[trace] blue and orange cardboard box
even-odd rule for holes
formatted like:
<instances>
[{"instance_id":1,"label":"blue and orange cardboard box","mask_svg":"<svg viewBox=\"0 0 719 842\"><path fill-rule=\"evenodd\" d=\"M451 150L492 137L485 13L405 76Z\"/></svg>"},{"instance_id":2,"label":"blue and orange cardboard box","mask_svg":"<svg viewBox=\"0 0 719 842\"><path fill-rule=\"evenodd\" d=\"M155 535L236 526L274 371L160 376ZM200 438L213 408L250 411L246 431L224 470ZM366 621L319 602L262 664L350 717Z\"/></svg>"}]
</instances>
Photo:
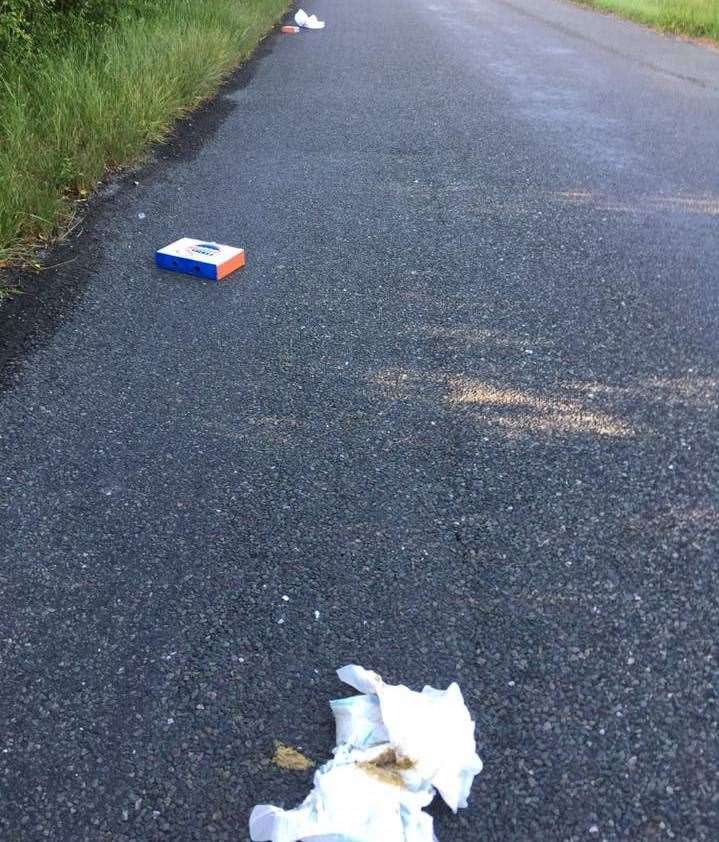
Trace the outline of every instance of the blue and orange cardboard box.
<instances>
[{"instance_id":1,"label":"blue and orange cardboard box","mask_svg":"<svg viewBox=\"0 0 719 842\"><path fill-rule=\"evenodd\" d=\"M156 251L156 265L164 269L194 275L213 280L219 280L245 265L245 249L189 238L182 238Z\"/></svg>"}]
</instances>

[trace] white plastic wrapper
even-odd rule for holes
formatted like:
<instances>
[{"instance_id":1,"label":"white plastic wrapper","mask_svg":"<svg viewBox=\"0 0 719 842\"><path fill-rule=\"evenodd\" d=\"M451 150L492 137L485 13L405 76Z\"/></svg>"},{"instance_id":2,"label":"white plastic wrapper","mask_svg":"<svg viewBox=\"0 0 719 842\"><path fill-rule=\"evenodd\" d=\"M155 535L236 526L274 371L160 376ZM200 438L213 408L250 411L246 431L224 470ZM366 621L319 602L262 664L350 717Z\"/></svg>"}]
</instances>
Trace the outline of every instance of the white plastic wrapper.
<instances>
[{"instance_id":1,"label":"white plastic wrapper","mask_svg":"<svg viewBox=\"0 0 719 842\"><path fill-rule=\"evenodd\" d=\"M330 701L330 705L335 720L337 745L347 744L352 747L363 748L389 742L389 735L382 719L380 702L376 695L363 695Z\"/></svg>"},{"instance_id":2,"label":"white plastic wrapper","mask_svg":"<svg viewBox=\"0 0 719 842\"><path fill-rule=\"evenodd\" d=\"M476 751L473 722L455 682L445 692L426 686L420 694L402 685L386 685L378 675L354 664L338 669L339 679L361 691L362 695L330 702L338 731L334 758L315 772L313 789L300 806L290 811L267 805L256 806L250 817L250 837L255 842L435 842L432 819L422 808L431 802L437 790L453 812L465 806L473 780L483 767Z\"/></svg>"},{"instance_id":3,"label":"white plastic wrapper","mask_svg":"<svg viewBox=\"0 0 719 842\"><path fill-rule=\"evenodd\" d=\"M317 19L316 14L308 15L303 9L299 9L296 13L294 19L296 24L302 28L311 29L323 29L325 26L325 22Z\"/></svg>"}]
</instances>

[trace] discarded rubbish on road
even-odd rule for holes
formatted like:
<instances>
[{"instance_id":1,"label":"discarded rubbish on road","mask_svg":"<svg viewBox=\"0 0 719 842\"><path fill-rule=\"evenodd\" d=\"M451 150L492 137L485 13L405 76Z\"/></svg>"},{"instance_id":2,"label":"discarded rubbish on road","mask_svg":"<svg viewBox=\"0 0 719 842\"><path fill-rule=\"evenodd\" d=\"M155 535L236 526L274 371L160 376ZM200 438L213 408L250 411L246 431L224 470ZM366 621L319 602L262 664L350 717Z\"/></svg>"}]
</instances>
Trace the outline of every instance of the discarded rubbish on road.
<instances>
[{"instance_id":1,"label":"discarded rubbish on road","mask_svg":"<svg viewBox=\"0 0 719 842\"><path fill-rule=\"evenodd\" d=\"M325 28L325 22L317 19L316 14L308 15L303 9L299 9L294 16L295 23L301 28L317 30Z\"/></svg>"},{"instance_id":2,"label":"discarded rubbish on road","mask_svg":"<svg viewBox=\"0 0 719 842\"><path fill-rule=\"evenodd\" d=\"M160 268L198 276L212 280L219 280L245 265L245 249L189 238L182 238L156 251L156 263Z\"/></svg>"},{"instance_id":3,"label":"discarded rubbish on road","mask_svg":"<svg viewBox=\"0 0 719 842\"><path fill-rule=\"evenodd\" d=\"M300 32L300 27L291 25L283 25L281 28L281 32L285 34L296 34Z\"/></svg>"},{"instance_id":4,"label":"discarded rubbish on road","mask_svg":"<svg viewBox=\"0 0 719 842\"><path fill-rule=\"evenodd\" d=\"M466 805L473 780L483 767L475 748L475 725L465 704L459 686L454 682L444 691L425 686L420 694L402 685L387 685L379 675L354 664L337 670L339 678L363 694L330 702L336 726L334 757L314 773L314 788L299 807L287 811L267 804L254 807L249 822L252 842L297 842L301 840L330 840L334 842L435 842L432 817L423 810L438 792L453 812Z\"/></svg>"}]
</instances>

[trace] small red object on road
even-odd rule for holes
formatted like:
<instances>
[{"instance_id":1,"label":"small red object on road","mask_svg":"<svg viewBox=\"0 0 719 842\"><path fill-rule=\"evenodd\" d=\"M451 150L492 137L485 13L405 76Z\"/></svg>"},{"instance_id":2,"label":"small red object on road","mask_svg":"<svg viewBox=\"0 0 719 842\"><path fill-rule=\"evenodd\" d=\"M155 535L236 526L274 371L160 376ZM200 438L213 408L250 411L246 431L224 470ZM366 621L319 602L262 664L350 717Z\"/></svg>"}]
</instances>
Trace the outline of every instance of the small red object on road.
<instances>
[{"instance_id":1,"label":"small red object on road","mask_svg":"<svg viewBox=\"0 0 719 842\"><path fill-rule=\"evenodd\" d=\"M286 25L281 27L281 32L287 34L297 34L300 32L300 28L298 26Z\"/></svg>"}]
</instances>

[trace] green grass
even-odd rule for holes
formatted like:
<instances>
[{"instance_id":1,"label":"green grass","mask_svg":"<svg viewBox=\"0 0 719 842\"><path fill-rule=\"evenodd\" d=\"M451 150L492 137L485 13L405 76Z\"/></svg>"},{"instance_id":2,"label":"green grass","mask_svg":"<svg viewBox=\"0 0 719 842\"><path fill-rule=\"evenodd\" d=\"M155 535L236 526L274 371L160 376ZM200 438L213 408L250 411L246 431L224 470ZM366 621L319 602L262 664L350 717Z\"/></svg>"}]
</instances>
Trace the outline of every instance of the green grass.
<instances>
[{"instance_id":1,"label":"green grass","mask_svg":"<svg viewBox=\"0 0 719 842\"><path fill-rule=\"evenodd\" d=\"M208 96L232 67L245 58L287 7L287 0L166 0L146 19L123 19L100 35L89 38L75 30L65 45L38 51L31 64L0 62L0 264L29 258L36 242L59 237L71 222L76 199L90 193L108 170L138 161L151 142L161 140L177 117Z\"/></svg>"},{"instance_id":2,"label":"green grass","mask_svg":"<svg viewBox=\"0 0 719 842\"><path fill-rule=\"evenodd\" d=\"M614 12L641 23L656 27L667 32L702 38L707 38L719 42L719 0L576 0L576 1L602 10Z\"/></svg>"}]
</instances>

